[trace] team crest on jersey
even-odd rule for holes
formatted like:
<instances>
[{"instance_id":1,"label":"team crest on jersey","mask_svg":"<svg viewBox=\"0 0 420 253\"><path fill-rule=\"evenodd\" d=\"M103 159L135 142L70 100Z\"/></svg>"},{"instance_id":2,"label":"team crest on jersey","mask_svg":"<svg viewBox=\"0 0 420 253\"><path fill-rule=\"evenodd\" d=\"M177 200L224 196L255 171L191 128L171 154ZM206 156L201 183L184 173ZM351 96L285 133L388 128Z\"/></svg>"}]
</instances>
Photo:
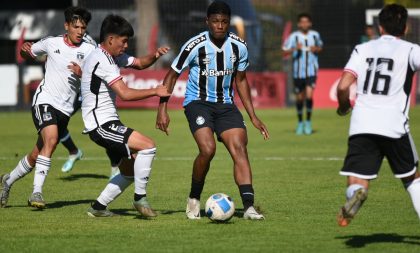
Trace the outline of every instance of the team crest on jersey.
<instances>
[{"instance_id":1,"label":"team crest on jersey","mask_svg":"<svg viewBox=\"0 0 420 253\"><path fill-rule=\"evenodd\" d=\"M43 115L43 121L50 121L52 118L52 116L50 112L44 112Z\"/></svg>"},{"instance_id":2,"label":"team crest on jersey","mask_svg":"<svg viewBox=\"0 0 420 253\"><path fill-rule=\"evenodd\" d=\"M204 124L205 122L205 121L204 117L200 116L198 116L196 120L196 124L200 126Z\"/></svg>"},{"instance_id":3,"label":"team crest on jersey","mask_svg":"<svg viewBox=\"0 0 420 253\"><path fill-rule=\"evenodd\" d=\"M206 57L202 60L203 64L207 65L210 64L210 58L208 57Z\"/></svg>"},{"instance_id":4,"label":"team crest on jersey","mask_svg":"<svg viewBox=\"0 0 420 253\"><path fill-rule=\"evenodd\" d=\"M83 60L84 58L84 53L82 52L77 52L77 59L79 60Z\"/></svg>"}]
</instances>

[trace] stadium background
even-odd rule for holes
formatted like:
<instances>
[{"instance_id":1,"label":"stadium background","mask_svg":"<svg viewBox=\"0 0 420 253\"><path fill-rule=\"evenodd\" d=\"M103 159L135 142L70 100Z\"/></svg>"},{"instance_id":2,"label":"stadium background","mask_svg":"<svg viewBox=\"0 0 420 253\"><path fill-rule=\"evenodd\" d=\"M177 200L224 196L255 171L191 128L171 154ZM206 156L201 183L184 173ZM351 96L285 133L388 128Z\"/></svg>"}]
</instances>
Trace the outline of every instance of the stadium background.
<instances>
[{"instance_id":1,"label":"stadium background","mask_svg":"<svg viewBox=\"0 0 420 253\"><path fill-rule=\"evenodd\" d=\"M182 44L192 36L206 29L204 19L208 0L122 0L118 1L106 0L81 0L47 1L36 2L32 1L15 0L4 2L0 14L0 74L7 77L3 84L3 92L0 96L0 108L7 109L28 108L33 93L43 74L42 63L35 61L24 62L17 56L16 49L25 40L36 41L46 36L63 33L63 11L67 6L76 5L87 8L92 12L93 18L88 28L89 34L98 41L101 21L109 13L119 14L127 18L133 25L137 34L130 42L128 53L135 55L142 55L153 51L160 45L171 45L172 51L148 71L139 72L129 71L123 72L130 87L145 88L156 85L161 82L165 72ZM291 79L288 74L291 70L291 59L282 57L281 48L282 42L296 27L296 16L303 11L313 14L314 29L320 32L325 44L324 50L320 56L320 72L317 84L318 88L315 94L315 107L335 107L334 84L341 74L341 70L355 45L359 43L365 27L367 9L379 9L384 3L399 2L410 8L420 8L420 1L410 0L395 1L383 0L347 0L343 1L325 0L226 0L233 8L232 26L231 30L244 37L248 44L251 64L249 77L255 105L259 108L281 107L293 104L293 95L291 91ZM420 19L413 17L410 21L410 32L406 39L416 42L420 42ZM185 75L178 84L172 102L172 107L179 108L185 88ZM119 107L154 107L156 100L153 99L138 103L124 103L118 101Z\"/></svg>"}]
</instances>

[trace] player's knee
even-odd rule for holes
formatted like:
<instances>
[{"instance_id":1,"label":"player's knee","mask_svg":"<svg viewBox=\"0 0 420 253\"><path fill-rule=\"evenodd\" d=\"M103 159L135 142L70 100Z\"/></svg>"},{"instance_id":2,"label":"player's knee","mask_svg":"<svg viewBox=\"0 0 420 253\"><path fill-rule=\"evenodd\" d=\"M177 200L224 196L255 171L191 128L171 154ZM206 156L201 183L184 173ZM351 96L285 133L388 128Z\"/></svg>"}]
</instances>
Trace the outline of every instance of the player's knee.
<instances>
[{"instance_id":1,"label":"player's knee","mask_svg":"<svg viewBox=\"0 0 420 253\"><path fill-rule=\"evenodd\" d=\"M232 143L230 149L233 156L241 156L241 157L246 155L247 151L246 146L246 142L238 142L240 141Z\"/></svg>"},{"instance_id":2,"label":"player's knee","mask_svg":"<svg viewBox=\"0 0 420 253\"><path fill-rule=\"evenodd\" d=\"M212 158L214 157L216 151L216 147L215 143L212 143L211 142L204 144L199 147L201 157L202 156L204 156L211 159Z\"/></svg>"},{"instance_id":3,"label":"player's knee","mask_svg":"<svg viewBox=\"0 0 420 253\"><path fill-rule=\"evenodd\" d=\"M58 137L56 136L52 137L50 137L45 140L44 143L44 148L53 149L57 146L58 142Z\"/></svg>"}]
</instances>

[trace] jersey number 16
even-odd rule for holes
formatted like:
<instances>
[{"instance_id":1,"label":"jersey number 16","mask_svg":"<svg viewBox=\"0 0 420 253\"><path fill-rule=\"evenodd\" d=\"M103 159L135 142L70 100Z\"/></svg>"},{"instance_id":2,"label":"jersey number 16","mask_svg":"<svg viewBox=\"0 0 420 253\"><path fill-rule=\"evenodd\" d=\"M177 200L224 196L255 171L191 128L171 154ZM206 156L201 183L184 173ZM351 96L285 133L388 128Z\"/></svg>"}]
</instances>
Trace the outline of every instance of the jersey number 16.
<instances>
[{"instance_id":1,"label":"jersey number 16","mask_svg":"<svg viewBox=\"0 0 420 253\"><path fill-rule=\"evenodd\" d=\"M378 58L375 63L375 58L367 58L366 61L368 64L368 68L366 73L366 77L363 88L363 93L366 94L368 93L368 90L371 79L372 70L375 69L375 72L372 85L371 92L372 94L381 95L387 95L390 87L391 77L390 75L382 74L381 72L385 67L389 71L393 71L394 60L387 58ZM378 85L382 80L383 86L381 90L378 89Z\"/></svg>"}]
</instances>

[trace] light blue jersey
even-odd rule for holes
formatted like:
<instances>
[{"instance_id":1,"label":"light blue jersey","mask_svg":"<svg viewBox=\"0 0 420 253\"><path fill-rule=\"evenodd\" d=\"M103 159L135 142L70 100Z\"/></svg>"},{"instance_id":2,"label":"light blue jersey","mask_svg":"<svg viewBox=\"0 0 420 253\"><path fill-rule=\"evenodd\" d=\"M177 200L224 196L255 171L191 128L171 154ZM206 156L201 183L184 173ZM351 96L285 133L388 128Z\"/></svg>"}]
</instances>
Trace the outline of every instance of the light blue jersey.
<instances>
[{"instance_id":1,"label":"light blue jersey","mask_svg":"<svg viewBox=\"0 0 420 253\"><path fill-rule=\"evenodd\" d=\"M219 48L211 42L208 30L194 37L184 44L179 54L173 62L171 67L179 74L188 66L190 70L186 90L185 99L183 103L184 107L191 102L197 100L207 101L217 103L233 104L233 84L237 71L245 71L248 66L248 52L246 44L243 40L233 33L228 34L222 47Z\"/></svg>"},{"instance_id":2,"label":"light blue jersey","mask_svg":"<svg viewBox=\"0 0 420 253\"><path fill-rule=\"evenodd\" d=\"M310 29L306 35L300 31L293 32L285 42L283 46L283 50L289 50L297 47L299 42L302 46L302 50L293 51L293 79L305 79L311 77L315 77L319 68L318 61L318 55L310 51L310 47L314 46L321 47L324 45L318 32L311 30Z\"/></svg>"}]
</instances>

